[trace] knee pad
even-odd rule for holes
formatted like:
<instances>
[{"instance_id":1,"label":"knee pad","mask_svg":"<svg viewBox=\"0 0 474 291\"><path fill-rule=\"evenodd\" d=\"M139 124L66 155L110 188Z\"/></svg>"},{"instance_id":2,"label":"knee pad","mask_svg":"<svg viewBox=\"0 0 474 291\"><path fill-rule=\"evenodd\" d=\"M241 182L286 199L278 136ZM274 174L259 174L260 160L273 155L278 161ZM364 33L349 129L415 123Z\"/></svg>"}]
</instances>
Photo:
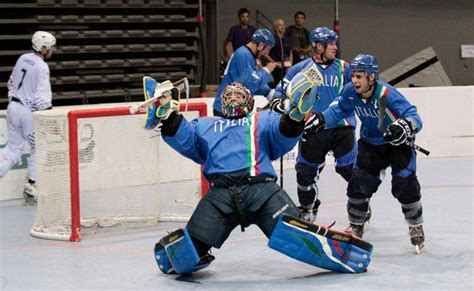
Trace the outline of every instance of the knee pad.
<instances>
[{"instance_id":1,"label":"knee pad","mask_svg":"<svg viewBox=\"0 0 474 291\"><path fill-rule=\"evenodd\" d=\"M355 198L371 198L372 194L376 192L378 188L382 181L377 177L370 174L363 170L359 169L353 169L352 176L349 182L348 187L348 191L347 196Z\"/></svg>"},{"instance_id":2,"label":"knee pad","mask_svg":"<svg viewBox=\"0 0 474 291\"><path fill-rule=\"evenodd\" d=\"M287 215L282 215L269 240L268 246L295 259L321 268L344 273L358 273L366 271L370 262L370 258L373 248L371 244L346 232L338 231L314 224L303 221Z\"/></svg>"},{"instance_id":3,"label":"knee pad","mask_svg":"<svg viewBox=\"0 0 474 291\"><path fill-rule=\"evenodd\" d=\"M416 174L412 173L406 177L397 176L397 175L393 176L392 181L392 194L395 198L399 200L400 203L405 204L409 204L421 200L420 186Z\"/></svg>"},{"instance_id":4,"label":"knee pad","mask_svg":"<svg viewBox=\"0 0 474 291\"><path fill-rule=\"evenodd\" d=\"M215 257L208 255L206 255L200 258L196 249L186 228L184 229L179 229L162 238L159 243L155 247L155 258L160 269L163 273L170 274L176 273L177 274L187 274L207 267Z\"/></svg>"},{"instance_id":5,"label":"knee pad","mask_svg":"<svg viewBox=\"0 0 474 291\"><path fill-rule=\"evenodd\" d=\"M301 163L297 163L295 167L295 168L297 175L297 183L300 185L308 186L314 184L318 179L320 171L321 172L325 165L325 163L319 164L315 164L314 167L306 164Z\"/></svg>"}]
</instances>

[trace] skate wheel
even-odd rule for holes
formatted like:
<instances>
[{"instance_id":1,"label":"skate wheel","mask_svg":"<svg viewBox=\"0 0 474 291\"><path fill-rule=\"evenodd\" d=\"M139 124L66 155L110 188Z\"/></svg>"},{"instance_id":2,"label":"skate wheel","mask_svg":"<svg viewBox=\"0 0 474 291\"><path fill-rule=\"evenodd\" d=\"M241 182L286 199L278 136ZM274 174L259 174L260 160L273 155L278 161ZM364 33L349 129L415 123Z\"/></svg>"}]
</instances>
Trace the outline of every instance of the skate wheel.
<instances>
[{"instance_id":1,"label":"skate wheel","mask_svg":"<svg viewBox=\"0 0 474 291\"><path fill-rule=\"evenodd\" d=\"M365 221L364 224L364 230L370 229L371 225L370 221Z\"/></svg>"},{"instance_id":2,"label":"skate wheel","mask_svg":"<svg viewBox=\"0 0 474 291\"><path fill-rule=\"evenodd\" d=\"M415 252L417 255L422 253L423 249L423 246L417 245L415 245Z\"/></svg>"}]
</instances>

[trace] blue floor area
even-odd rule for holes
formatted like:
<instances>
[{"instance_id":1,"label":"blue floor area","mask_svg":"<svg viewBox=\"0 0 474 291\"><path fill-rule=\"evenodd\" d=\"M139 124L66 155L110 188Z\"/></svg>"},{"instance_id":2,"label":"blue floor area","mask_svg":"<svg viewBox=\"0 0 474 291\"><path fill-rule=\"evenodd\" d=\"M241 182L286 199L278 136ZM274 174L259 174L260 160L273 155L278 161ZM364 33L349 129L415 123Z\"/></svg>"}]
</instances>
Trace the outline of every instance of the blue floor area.
<instances>
[{"instance_id":1,"label":"blue floor area","mask_svg":"<svg viewBox=\"0 0 474 291\"><path fill-rule=\"evenodd\" d=\"M0 290L33 289L51 290L56 289L140 289L167 290L172 289L259 290L263 289L312 290L335 289L339 290L424 289L474 290L473 237L474 157L459 157L455 158L440 158L418 159L418 176L422 187L426 238L426 249L421 255L416 255L408 237L408 227L403 218L399 204L390 194L390 172L371 201L373 214L371 227L363 237L375 246L369 271L362 274L336 274L298 262L266 247L267 240L257 227L251 226L243 234L237 227L222 248L213 250L216 260L206 269L189 276L164 275L157 269L152 251L155 243L168 232L184 225L180 223L161 223L154 227L127 232L109 232L85 235L81 242L75 243L42 240L31 237L29 231L35 219L36 207L24 207L19 200L0 202ZM320 186L320 198L322 203L318 217L320 223L329 224L336 220L335 229L345 229L347 225L345 183L335 172L333 166L328 165L321 175ZM296 199L295 172L287 169L284 184L286 190Z\"/></svg>"}]
</instances>

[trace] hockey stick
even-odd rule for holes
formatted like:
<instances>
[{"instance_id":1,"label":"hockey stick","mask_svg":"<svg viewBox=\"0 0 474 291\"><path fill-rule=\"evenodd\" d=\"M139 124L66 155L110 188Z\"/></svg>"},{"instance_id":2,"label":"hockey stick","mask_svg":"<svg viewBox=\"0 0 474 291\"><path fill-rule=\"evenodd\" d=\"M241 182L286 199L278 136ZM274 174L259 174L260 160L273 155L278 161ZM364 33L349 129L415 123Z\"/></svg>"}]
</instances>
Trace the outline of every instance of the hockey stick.
<instances>
[{"instance_id":1,"label":"hockey stick","mask_svg":"<svg viewBox=\"0 0 474 291\"><path fill-rule=\"evenodd\" d=\"M156 92L154 97L144 101L136 105L132 106L130 106L130 114L136 114L140 109L144 108L150 104L158 101L159 98L163 97L165 92L169 91L173 88L177 88L180 92L180 94L185 93L185 97L187 101L189 98L189 83L187 79L188 78L183 78L173 83L172 82L172 86L165 86L160 90ZM185 111L187 111L187 104L186 102L186 107Z\"/></svg>"},{"instance_id":2,"label":"hockey stick","mask_svg":"<svg viewBox=\"0 0 474 291\"><path fill-rule=\"evenodd\" d=\"M280 52L281 54L281 68L280 85L282 89L283 87L284 69L284 51L282 39L280 36L279 38L281 50ZM281 156L280 159L280 187L283 188L284 186L284 173L283 166L284 162L283 160L283 156Z\"/></svg>"},{"instance_id":3,"label":"hockey stick","mask_svg":"<svg viewBox=\"0 0 474 291\"><path fill-rule=\"evenodd\" d=\"M386 97L384 94L380 99L379 102L379 111L378 122L377 127L380 131L385 132L384 122L384 118L386 110L387 110ZM428 156L431 152L417 145L412 141L411 142L407 140L405 143L407 145L415 150L417 150L424 154Z\"/></svg>"}]
</instances>

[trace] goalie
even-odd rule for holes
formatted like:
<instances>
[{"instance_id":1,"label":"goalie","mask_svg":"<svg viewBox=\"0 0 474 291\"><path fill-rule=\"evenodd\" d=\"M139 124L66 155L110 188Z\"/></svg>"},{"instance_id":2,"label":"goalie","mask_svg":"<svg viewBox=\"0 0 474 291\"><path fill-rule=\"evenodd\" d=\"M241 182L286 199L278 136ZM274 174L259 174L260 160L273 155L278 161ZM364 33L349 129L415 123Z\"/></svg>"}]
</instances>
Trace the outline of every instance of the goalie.
<instances>
[{"instance_id":1,"label":"goalie","mask_svg":"<svg viewBox=\"0 0 474 291\"><path fill-rule=\"evenodd\" d=\"M205 197L201 200L184 229L179 229L162 238L155 246L155 256L158 266L164 274L188 274L206 267L215 259L209 252L211 247L220 248L235 227L240 226L242 231L251 224L256 224L270 240L269 247L312 265L337 272L358 273L366 270L370 261L372 245L348 233L339 232L298 219L300 212L286 192L275 183L276 177L271 161L277 159L295 146L303 132L305 115L313 107L315 94L307 94L321 83L321 76L315 71L303 71L293 78L288 90L291 103L287 113L282 115L270 111L252 112L254 101L253 97L245 87L235 82L225 87L222 94L222 111L225 117L211 118L197 118L190 122L178 113L179 105L179 93L174 87L165 93L162 86L169 86L169 80L159 84L150 77L144 77L145 99L160 96L158 103L152 103L148 108L145 128L151 129L161 123L161 131L164 141L181 154L204 166L203 171L211 186Z\"/></svg>"}]
</instances>

